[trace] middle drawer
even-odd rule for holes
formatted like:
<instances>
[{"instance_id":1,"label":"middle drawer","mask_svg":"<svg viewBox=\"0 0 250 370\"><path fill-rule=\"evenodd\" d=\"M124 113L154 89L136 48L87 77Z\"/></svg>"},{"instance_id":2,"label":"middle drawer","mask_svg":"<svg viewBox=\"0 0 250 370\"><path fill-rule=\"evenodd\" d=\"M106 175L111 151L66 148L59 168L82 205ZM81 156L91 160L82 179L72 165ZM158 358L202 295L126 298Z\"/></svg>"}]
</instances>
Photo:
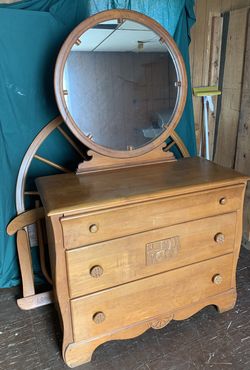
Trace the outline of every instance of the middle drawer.
<instances>
[{"instance_id":1,"label":"middle drawer","mask_svg":"<svg viewBox=\"0 0 250 370\"><path fill-rule=\"evenodd\" d=\"M66 251L66 257L68 273L70 297L74 298L145 277L187 265L231 252L234 248L234 244L236 221L236 212L202 219L155 230L137 234L72 250Z\"/></svg>"}]
</instances>

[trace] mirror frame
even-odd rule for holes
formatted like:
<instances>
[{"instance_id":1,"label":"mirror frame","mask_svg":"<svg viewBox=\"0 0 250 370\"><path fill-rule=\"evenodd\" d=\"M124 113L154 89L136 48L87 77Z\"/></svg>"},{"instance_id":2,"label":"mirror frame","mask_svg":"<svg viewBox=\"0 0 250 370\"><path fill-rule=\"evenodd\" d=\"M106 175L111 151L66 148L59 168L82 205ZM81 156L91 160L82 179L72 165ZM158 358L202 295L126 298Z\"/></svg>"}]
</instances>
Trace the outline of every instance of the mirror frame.
<instances>
[{"instance_id":1,"label":"mirror frame","mask_svg":"<svg viewBox=\"0 0 250 370\"><path fill-rule=\"evenodd\" d=\"M54 78L54 86L56 99L59 110L66 124L77 138L90 149L100 154L114 158L128 158L137 157L151 151L164 143L171 134L177 125L182 115L185 105L187 93L187 79L184 61L178 48L170 34L158 23L151 18L141 13L130 10L125 10L107 10L94 15L81 22L69 35L61 48L56 62ZM142 24L153 30L166 45L175 65L177 76L178 89L176 106L170 122L167 128L160 135L143 146L136 149L121 151L102 146L93 141L82 132L75 122L67 108L65 98L64 100L63 79L64 67L68 56L74 44L76 44L79 37L89 29L99 23L113 19L123 20L124 19L134 21Z\"/></svg>"}]
</instances>

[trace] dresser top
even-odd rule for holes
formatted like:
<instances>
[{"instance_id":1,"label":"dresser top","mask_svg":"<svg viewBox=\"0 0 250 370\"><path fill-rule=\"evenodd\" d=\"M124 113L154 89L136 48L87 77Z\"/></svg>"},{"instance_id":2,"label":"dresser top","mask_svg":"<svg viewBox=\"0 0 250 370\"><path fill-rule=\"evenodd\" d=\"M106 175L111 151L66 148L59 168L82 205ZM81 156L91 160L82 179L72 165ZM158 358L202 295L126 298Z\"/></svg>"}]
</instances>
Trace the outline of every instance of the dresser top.
<instances>
[{"instance_id":1,"label":"dresser top","mask_svg":"<svg viewBox=\"0 0 250 370\"><path fill-rule=\"evenodd\" d=\"M37 187L42 199L43 204L48 215L65 214L81 212L86 212L136 203L147 200L157 199L165 197L174 196L236 184L245 183L249 178L233 170L222 167L199 157L187 158L172 162L101 172L91 173L79 175L72 173L41 177L36 180Z\"/></svg>"}]
</instances>

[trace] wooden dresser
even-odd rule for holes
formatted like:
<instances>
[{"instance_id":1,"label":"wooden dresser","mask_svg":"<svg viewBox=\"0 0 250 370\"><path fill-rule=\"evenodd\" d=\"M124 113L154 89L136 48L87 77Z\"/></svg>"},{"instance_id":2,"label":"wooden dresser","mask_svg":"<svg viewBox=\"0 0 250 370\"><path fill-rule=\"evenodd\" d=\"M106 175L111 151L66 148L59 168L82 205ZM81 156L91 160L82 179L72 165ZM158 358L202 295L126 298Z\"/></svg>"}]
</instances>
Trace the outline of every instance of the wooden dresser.
<instances>
[{"instance_id":1,"label":"wooden dresser","mask_svg":"<svg viewBox=\"0 0 250 370\"><path fill-rule=\"evenodd\" d=\"M62 321L63 333L63 356L67 364L73 367L88 361L97 346L109 340L129 338L139 335L149 328L161 329L171 320L181 320L189 317L207 305L215 305L221 313L235 306L236 294L236 267L241 243L243 203L247 177L199 158L187 158L179 161L85 174L80 176L74 174L56 175L37 179L37 186L45 208L55 295Z\"/></svg>"},{"instance_id":2,"label":"wooden dresser","mask_svg":"<svg viewBox=\"0 0 250 370\"><path fill-rule=\"evenodd\" d=\"M71 32L60 50L55 69L55 93L59 110L71 133L65 136L71 144L73 135L84 145L85 154L74 143L74 148L85 158L75 173L38 178L36 183L45 211L55 300L61 319L63 334L62 354L66 363L72 367L90 361L93 351L101 344L109 340L135 337L150 328L160 329L173 320L181 320L189 317L207 305L216 305L220 313L233 307L236 299L236 287L235 274L241 241L244 192L248 178L232 170L225 169L201 158L175 159L176 152L188 157L188 152L175 129L184 111L187 92L187 78L183 58L174 41L165 29L152 19L140 13L127 10L103 11L85 20Z\"/></svg>"}]
</instances>

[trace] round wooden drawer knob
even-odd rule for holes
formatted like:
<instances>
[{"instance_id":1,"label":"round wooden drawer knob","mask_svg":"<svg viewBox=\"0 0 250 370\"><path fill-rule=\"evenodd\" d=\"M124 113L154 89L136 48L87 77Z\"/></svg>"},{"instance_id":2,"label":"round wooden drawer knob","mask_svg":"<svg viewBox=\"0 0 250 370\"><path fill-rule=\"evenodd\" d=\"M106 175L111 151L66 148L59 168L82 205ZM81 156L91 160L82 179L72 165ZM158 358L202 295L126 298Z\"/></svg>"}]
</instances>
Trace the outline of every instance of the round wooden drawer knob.
<instances>
[{"instance_id":1,"label":"round wooden drawer knob","mask_svg":"<svg viewBox=\"0 0 250 370\"><path fill-rule=\"evenodd\" d=\"M223 279L221 275L217 274L213 277L213 279L212 280L214 284L219 285L222 283Z\"/></svg>"},{"instance_id":2,"label":"round wooden drawer knob","mask_svg":"<svg viewBox=\"0 0 250 370\"><path fill-rule=\"evenodd\" d=\"M97 265L95 266L93 266L90 270L90 275L94 278L99 278L103 273L103 268L101 266Z\"/></svg>"},{"instance_id":3,"label":"round wooden drawer knob","mask_svg":"<svg viewBox=\"0 0 250 370\"><path fill-rule=\"evenodd\" d=\"M225 205L227 203L227 199L224 197L220 199L219 202L221 205Z\"/></svg>"},{"instance_id":4,"label":"round wooden drawer knob","mask_svg":"<svg viewBox=\"0 0 250 370\"><path fill-rule=\"evenodd\" d=\"M219 244L223 244L225 240L225 238L224 234L220 233L217 233L214 238L215 242Z\"/></svg>"},{"instance_id":5,"label":"round wooden drawer knob","mask_svg":"<svg viewBox=\"0 0 250 370\"><path fill-rule=\"evenodd\" d=\"M98 230L98 225L97 224L93 224L89 226L89 231L92 233L96 233Z\"/></svg>"},{"instance_id":6,"label":"round wooden drawer knob","mask_svg":"<svg viewBox=\"0 0 250 370\"><path fill-rule=\"evenodd\" d=\"M98 312L94 314L93 317L93 321L97 324L98 324L102 323L105 319L105 314L102 312Z\"/></svg>"}]
</instances>

